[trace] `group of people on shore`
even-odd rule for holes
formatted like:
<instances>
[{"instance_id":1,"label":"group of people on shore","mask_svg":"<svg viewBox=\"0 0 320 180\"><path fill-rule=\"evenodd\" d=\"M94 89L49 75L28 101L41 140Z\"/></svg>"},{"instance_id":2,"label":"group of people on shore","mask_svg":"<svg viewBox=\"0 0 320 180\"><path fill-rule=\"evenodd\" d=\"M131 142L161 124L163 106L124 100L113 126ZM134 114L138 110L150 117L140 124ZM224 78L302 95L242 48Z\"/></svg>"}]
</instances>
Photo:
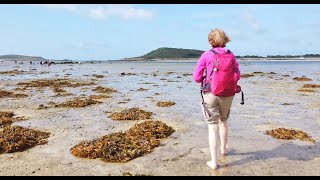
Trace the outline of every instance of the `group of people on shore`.
<instances>
[{"instance_id":1,"label":"group of people on shore","mask_svg":"<svg viewBox=\"0 0 320 180\"><path fill-rule=\"evenodd\" d=\"M40 61L39 64L41 65L48 64L46 65L50 66L54 63L51 61ZM29 62L30 65L37 64L36 62L30 61ZM23 62L20 62L20 64L23 64ZM18 63L16 60L15 63Z\"/></svg>"}]
</instances>

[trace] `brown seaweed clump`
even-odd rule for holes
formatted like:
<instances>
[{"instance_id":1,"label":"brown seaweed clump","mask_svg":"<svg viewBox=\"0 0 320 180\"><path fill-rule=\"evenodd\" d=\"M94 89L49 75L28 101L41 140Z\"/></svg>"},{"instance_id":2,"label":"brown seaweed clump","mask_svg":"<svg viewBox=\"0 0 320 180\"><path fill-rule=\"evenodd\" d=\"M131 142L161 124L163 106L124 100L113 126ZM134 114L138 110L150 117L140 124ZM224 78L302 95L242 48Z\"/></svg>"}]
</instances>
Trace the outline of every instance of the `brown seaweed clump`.
<instances>
[{"instance_id":1,"label":"brown seaweed clump","mask_svg":"<svg viewBox=\"0 0 320 180\"><path fill-rule=\"evenodd\" d=\"M112 88L99 86L93 89L93 91L100 93L111 93L116 92L118 91Z\"/></svg>"},{"instance_id":2,"label":"brown seaweed clump","mask_svg":"<svg viewBox=\"0 0 320 180\"><path fill-rule=\"evenodd\" d=\"M13 112L4 111L0 111L0 126L1 128L4 124L5 125L13 123L12 116L13 118L14 114Z\"/></svg>"},{"instance_id":3,"label":"brown seaweed clump","mask_svg":"<svg viewBox=\"0 0 320 180\"><path fill-rule=\"evenodd\" d=\"M160 107L167 107L172 106L176 104L175 102L167 101L163 102L157 102L157 106Z\"/></svg>"},{"instance_id":4,"label":"brown seaweed clump","mask_svg":"<svg viewBox=\"0 0 320 180\"><path fill-rule=\"evenodd\" d=\"M74 80L68 79L42 79L38 80L33 80L29 82L21 82L17 84L18 86L33 87L40 88L49 87L53 88L72 87L74 88L82 86L86 86L95 85L95 83L93 82L74 82Z\"/></svg>"},{"instance_id":5,"label":"brown seaweed clump","mask_svg":"<svg viewBox=\"0 0 320 180\"><path fill-rule=\"evenodd\" d=\"M59 104L55 104L54 106L58 108L62 108L60 107L67 108L65 107L70 108L80 108L95 104L102 103L102 102L96 100L91 98L82 99L78 98L75 98L77 99L67 101L63 103Z\"/></svg>"},{"instance_id":6,"label":"brown seaweed clump","mask_svg":"<svg viewBox=\"0 0 320 180\"><path fill-rule=\"evenodd\" d=\"M255 76L252 74L241 74L241 78L247 78Z\"/></svg>"},{"instance_id":7,"label":"brown seaweed clump","mask_svg":"<svg viewBox=\"0 0 320 180\"><path fill-rule=\"evenodd\" d=\"M146 91L150 89L140 88L135 91Z\"/></svg>"},{"instance_id":8,"label":"brown seaweed clump","mask_svg":"<svg viewBox=\"0 0 320 180\"><path fill-rule=\"evenodd\" d=\"M63 89L56 87L54 87L53 92L58 93L64 93L67 92Z\"/></svg>"},{"instance_id":9,"label":"brown seaweed clump","mask_svg":"<svg viewBox=\"0 0 320 180\"><path fill-rule=\"evenodd\" d=\"M101 94L97 95L90 95L89 98L92 99L98 99L96 100L100 99L111 98L112 96Z\"/></svg>"},{"instance_id":10,"label":"brown seaweed clump","mask_svg":"<svg viewBox=\"0 0 320 180\"><path fill-rule=\"evenodd\" d=\"M304 76L300 77L294 77L293 80L298 81L311 81L313 80Z\"/></svg>"},{"instance_id":11,"label":"brown seaweed clump","mask_svg":"<svg viewBox=\"0 0 320 180\"><path fill-rule=\"evenodd\" d=\"M267 129L266 134L270 135L275 138L280 139L289 140L298 139L306 141L314 142L315 144L315 140L311 138L308 134L302 131L290 129L282 128L278 128L273 130L268 130Z\"/></svg>"},{"instance_id":12,"label":"brown seaweed clump","mask_svg":"<svg viewBox=\"0 0 320 180\"><path fill-rule=\"evenodd\" d=\"M270 74L268 75L273 74L277 74L274 72L267 72L255 71L257 72L253 72L252 75L257 74L266 75Z\"/></svg>"},{"instance_id":13,"label":"brown seaweed clump","mask_svg":"<svg viewBox=\"0 0 320 180\"><path fill-rule=\"evenodd\" d=\"M0 154L3 153L8 153L19 152L35 146L38 145L45 144L49 141L47 139L49 138L50 134L49 132L43 132L22 127L18 126L5 126L1 132L0 130Z\"/></svg>"},{"instance_id":14,"label":"brown seaweed clump","mask_svg":"<svg viewBox=\"0 0 320 180\"><path fill-rule=\"evenodd\" d=\"M24 98L29 96L25 94L15 94L15 93L10 91L0 90L0 98L8 98L6 97L11 98Z\"/></svg>"},{"instance_id":15,"label":"brown seaweed clump","mask_svg":"<svg viewBox=\"0 0 320 180\"><path fill-rule=\"evenodd\" d=\"M24 117L18 117L14 118L13 115L14 117L14 112L8 111L0 111L0 127L7 125L9 125L15 122L26 120L28 119Z\"/></svg>"},{"instance_id":16,"label":"brown seaweed clump","mask_svg":"<svg viewBox=\"0 0 320 180\"><path fill-rule=\"evenodd\" d=\"M305 86L304 84L302 88L320 88L320 85L316 84L305 84Z\"/></svg>"},{"instance_id":17,"label":"brown seaweed clump","mask_svg":"<svg viewBox=\"0 0 320 180\"><path fill-rule=\"evenodd\" d=\"M10 111L0 111L0 118L10 118L14 116L14 113Z\"/></svg>"},{"instance_id":18,"label":"brown seaweed clump","mask_svg":"<svg viewBox=\"0 0 320 180\"><path fill-rule=\"evenodd\" d=\"M151 119L151 117L153 114L154 113L143 110L139 108L129 108L131 109L126 109L120 112L115 112L110 115L111 119L114 120L140 120Z\"/></svg>"},{"instance_id":19,"label":"brown seaweed clump","mask_svg":"<svg viewBox=\"0 0 320 180\"><path fill-rule=\"evenodd\" d=\"M156 147L160 145L160 140L169 136L174 132L173 128L159 121L146 121L136 125L124 133L120 132L113 133L92 141L85 141L81 142L77 145L71 148L71 152L74 156L82 158L89 158L91 159L100 158L106 162L117 162L124 163L129 161L137 157L139 157L151 152Z\"/></svg>"},{"instance_id":20,"label":"brown seaweed clump","mask_svg":"<svg viewBox=\"0 0 320 180\"><path fill-rule=\"evenodd\" d=\"M293 103L285 103L281 104L286 106L289 105L293 105Z\"/></svg>"},{"instance_id":21,"label":"brown seaweed clump","mask_svg":"<svg viewBox=\"0 0 320 180\"><path fill-rule=\"evenodd\" d=\"M189 73L186 73L182 74L182 76L192 76L194 74Z\"/></svg>"},{"instance_id":22,"label":"brown seaweed clump","mask_svg":"<svg viewBox=\"0 0 320 180\"><path fill-rule=\"evenodd\" d=\"M28 74L28 72L27 71L23 71L23 70L20 71L16 69L15 70L9 71L4 71L0 72L0 75L17 75L24 74Z\"/></svg>"},{"instance_id":23,"label":"brown seaweed clump","mask_svg":"<svg viewBox=\"0 0 320 180\"><path fill-rule=\"evenodd\" d=\"M9 111L0 111L0 127L4 125L9 125L15 122L21 121L28 120L28 118L24 116L18 117L13 117L15 116L13 112Z\"/></svg>"},{"instance_id":24,"label":"brown seaweed clump","mask_svg":"<svg viewBox=\"0 0 320 180\"><path fill-rule=\"evenodd\" d=\"M317 92L315 90L311 89L300 89L297 91L304 92Z\"/></svg>"},{"instance_id":25,"label":"brown seaweed clump","mask_svg":"<svg viewBox=\"0 0 320 180\"><path fill-rule=\"evenodd\" d=\"M104 75L93 74L92 76L96 78L104 78Z\"/></svg>"},{"instance_id":26,"label":"brown seaweed clump","mask_svg":"<svg viewBox=\"0 0 320 180\"><path fill-rule=\"evenodd\" d=\"M70 93L58 93L53 96L51 97L63 97L70 96L74 96L74 94Z\"/></svg>"}]
</instances>

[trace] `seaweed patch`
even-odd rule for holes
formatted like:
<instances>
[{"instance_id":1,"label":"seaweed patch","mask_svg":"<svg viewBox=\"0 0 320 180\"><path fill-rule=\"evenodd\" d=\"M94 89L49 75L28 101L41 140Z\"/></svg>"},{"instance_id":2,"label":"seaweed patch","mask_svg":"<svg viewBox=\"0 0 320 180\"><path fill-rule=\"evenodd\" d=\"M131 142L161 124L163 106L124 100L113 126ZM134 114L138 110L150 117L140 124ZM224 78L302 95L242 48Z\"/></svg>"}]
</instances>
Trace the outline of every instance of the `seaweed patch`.
<instances>
[{"instance_id":1,"label":"seaweed patch","mask_svg":"<svg viewBox=\"0 0 320 180\"><path fill-rule=\"evenodd\" d=\"M137 124L126 132L118 132L107 135L95 140L91 141L83 141L71 148L71 152L74 156L82 158L87 158L91 159L100 158L106 162L117 162L124 163L136 158L152 152L154 148L160 145L160 140L169 136L175 131L173 128L160 121L146 121L142 123Z\"/></svg>"},{"instance_id":2,"label":"seaweed patch","mask_svg":"<svg viewBox=\"0 0 320 180\"><path fill-rule=\"evenodd\" d=\"M271 130L267 130L266 133L267 135L271 135L273 137L277 139L281 139L288 140L298 139L306 141L315 142L313 143L317 142L313 139L306 133L302 131L290 129L282 128L276 128L278 129Z\"/></svg>"},{"instance_id":3,"label":"seaweed patch","mask_svg":"<svg viewBox=\"0 0 320 180\"><path fill-rule=\"evenodd\" d=\"M140 120L151 119L151 117L153 114L154 113L143 110L139 108L129 108L131 109L126 109L120 112L115 112L110 115L110 118L113 120L123 121L124 120Z\"/></svg>"},{"instance_id":4,"label":"seaweed patch","mask_svg":"<svg viewBox=\"0 0 320 180\"><path fill-rule=\"evenodd\" d=\"M44 132L36 130L26 128L18 126L5 126L0 132L0 154L3 153L10 153L22 151L35 146L45 144L49 141L47 139L49 138L50 134L49 132Z\"/></svg>"}]
</instances>

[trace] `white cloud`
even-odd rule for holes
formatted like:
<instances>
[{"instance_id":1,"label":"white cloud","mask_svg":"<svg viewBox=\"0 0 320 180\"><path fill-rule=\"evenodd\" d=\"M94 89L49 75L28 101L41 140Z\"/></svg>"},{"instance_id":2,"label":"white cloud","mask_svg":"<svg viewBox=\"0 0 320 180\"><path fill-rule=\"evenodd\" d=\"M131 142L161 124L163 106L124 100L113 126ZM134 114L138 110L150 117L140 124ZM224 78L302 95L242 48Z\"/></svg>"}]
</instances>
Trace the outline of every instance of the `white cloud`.
<instances>
[{"instance_id":1,"label":"white cloud","mask_svg":"<svg viewBox=\"0 0 320 180\"><path fill-rule=\"evenodd\" d=\"M252 28L256 30L260 28L260 25L257 20L250 12L247 11L242 14L244 19L246 23L252 27Z\"/></svg>"},{"instance_id":2,"label":"white cloud","mask_svg":"<svg viewBox=\"0 0 320 180\"><path fill-rule=\"evenodd\" d=\"M175 44L175 42L168 40L162 39L158 39L160 40L156 40L155 42L160 45L171 45Z\"/></svg>"},{"instance_id":3,"label":"white cloud","mask_svg":"<svg viewBox=\"0 0 320 180\"><path fill-rule=\"evenodd\" d=\"M247 25L248 24L254 31L258 32L262 32L265 31L265 30L260 23L253 14L248 11L245 11L242 15L243 18Z\"/></svg>"},{"instance_id":4,"label":"white cloud","mask_svg":"<svg viewBox=\"0 0 320 180\"><path fill-rule=\"evenodd\" d=\"M191 16L192 18L205 19L209 19L222 17L226 16L226 14L222 14L209 12L210 13L207 13L195 14Z\"/></svg>"},{"instance_id":5,"label":"white cloud","mask_svg":"<svg viewBox=\"0 0 320 180\"><path fill-rule=\"evenodd\" d=\"M79 42L75 43L72 45L74 48L81 49L88 49L93 48L91 49L98 48L106 48L106 47L110 48L110 43L108 42L104 42L93 41L89 42Z\"/></svg>"},{"instance_id":6,"label":"white cloud","mask_svg":"<svg viewBox=\"0 0 320 180\"><path fill-rule=\"evenodd\" d=\"M78 9L77 5L73 4L32 4L32 6L36 6L46 8L56 9L60 9L72 12L76 12Z\"/></svg>"},{"instance_id":7,"label":"white cloud","mask_svg":"<svg viewBox=\"0 0 320 180\"><path fill-rule=\"evenodd\" d=\"M86 5L66 4L34 4L36 5L31 5L33 6L51 9L60 9L73 13L81 14L85 16L87 16L93 19L106 19L110 17L118 17L125 20L135 19L138 20L149 20L153 18L154 17L154 13L152 11L144 9L138 8L136 8L130 5L97 5L99 6L93 5Z\"/></svg>"},{"instance_id":8,"label":"white cloud","mask_svg":"<svg viewBox=\"0 0 320 180\"><path fill-rule=\"evenodd\" d=\"M105 19L111 16L117 16L121 18L122 19L128 20L129 19L134 19L147 20L152 19L154 15L152 11L147 11L149 10L135 8L131 6L127 5L110 5L108 6L99 6L89 9L88 13L89 17L96 19Z\"/></svg>"}]
</instances>

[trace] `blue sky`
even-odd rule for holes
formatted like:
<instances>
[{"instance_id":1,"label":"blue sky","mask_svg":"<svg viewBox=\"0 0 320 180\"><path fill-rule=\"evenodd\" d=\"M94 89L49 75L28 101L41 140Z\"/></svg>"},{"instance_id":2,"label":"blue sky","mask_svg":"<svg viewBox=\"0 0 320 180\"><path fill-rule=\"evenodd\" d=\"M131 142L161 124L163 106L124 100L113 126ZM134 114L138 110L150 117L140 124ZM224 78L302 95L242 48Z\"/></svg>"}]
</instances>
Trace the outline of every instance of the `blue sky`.
<instances>
[{"instance_id":1,"label":"blue sky","mask_svg":"<svg viewBox=\"0 0 320 180\"><path fill-rule=\"evenodd\" d=\"M105 60L139 56L160 47L170 47L209 50L207 36L212 28L221 28L229 35L232 41L226 46L237 55L275 55L320 54L320 5L314 4L275 4L251 4L174 4L133 4L129 5L111 4L94 4L90 5L64 4L38 4L22 4L18 5L0 4L0 55L11 54L33 55L51 59Z\"/></svg>"}]
</instances>

